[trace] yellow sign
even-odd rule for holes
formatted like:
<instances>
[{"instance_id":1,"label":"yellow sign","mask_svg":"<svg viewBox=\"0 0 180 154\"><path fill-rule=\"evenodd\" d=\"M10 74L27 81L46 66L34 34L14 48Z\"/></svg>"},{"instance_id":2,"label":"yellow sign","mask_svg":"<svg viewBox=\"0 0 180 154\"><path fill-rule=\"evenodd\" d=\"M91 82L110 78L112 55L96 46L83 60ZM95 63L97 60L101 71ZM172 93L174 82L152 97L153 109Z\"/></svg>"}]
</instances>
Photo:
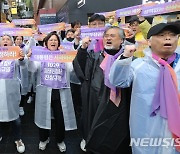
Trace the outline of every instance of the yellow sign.
<instances>
[{"instance_id":1,"label":"yellow sign","mask_svg":"<svg viewBox=\"0 0 180 154\"><path fill-rule=\"evenodd\" d=\"M17 14L17 8L11 8L11 13L13 14Z\"/></svg>"}]
</instances>

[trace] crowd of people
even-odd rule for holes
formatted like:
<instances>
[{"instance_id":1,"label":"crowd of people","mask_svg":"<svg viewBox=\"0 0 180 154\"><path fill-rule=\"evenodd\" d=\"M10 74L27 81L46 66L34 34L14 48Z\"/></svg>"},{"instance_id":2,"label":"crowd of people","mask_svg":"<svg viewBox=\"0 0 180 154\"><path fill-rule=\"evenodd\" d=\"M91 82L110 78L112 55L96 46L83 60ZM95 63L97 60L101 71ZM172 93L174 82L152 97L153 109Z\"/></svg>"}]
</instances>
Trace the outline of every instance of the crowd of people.
<instances>
[{"instance_id":1,"label":"crowd of people","mask_svg":"<svg viewBox=\"0 0 180 154\"><path fill-rule=\"evenodd\" d=\"M88 28L105 28L102 39L94 39L88 36L83 38L81 36L81 25L80 21L71 22L71 28L67 30L55 31L49 32L43 40L36 40L32 37L24 44L24 36L11 36L6 34L1 36L0 47L9 46L20 46L19 59L13 60L0 60L0 141L3 140L3 131L1 127L5 121L12 123L13 132L15 144L19 153L25 152L25 144L22 140L21 125L21 121L20 116L25 116L24 105L26 102L30 103L33 98L35 99L35 111L34 122L39 130L39 149L43 152L50 141L50 132L52 125L52 121L54 121L56 141L60 152L65 152L67 147L65 141L65 131L80 129L82 139L79 144L81 149L85 152L95 154L176 154L180 153L180 99L179 95L180 85L180 52L178 45L180 30L180 26L179 21L168 23L160 23L153 26L143 17L139 15L131 17L126 24L128 32L123 29L118 19L116 24L111 21L107 25L105 16L97 14L93 14L88 21ZM72 50L76 50L77 54L72 62L53 62L31 61L32 51L32 46L42 46L50 53L54 51L61 50L60 47L64 43L72 43ZM131 139L145 139L143 138L160 139L169 138L173 140L173 145L167 147L162 145L154 146L144 146L133 144ZM55 80L52 85L43 80L47 71L55 74L63 80L59 81ZM136 52L139 40L147 43L148 47L139 52ZM1 67L7 66L11 69L5 73ZM102 42L103 46L98 52L95 46L101 44ZM79 119L79 125L77 125L77 119Z\"/></svg>"}]
</instances>

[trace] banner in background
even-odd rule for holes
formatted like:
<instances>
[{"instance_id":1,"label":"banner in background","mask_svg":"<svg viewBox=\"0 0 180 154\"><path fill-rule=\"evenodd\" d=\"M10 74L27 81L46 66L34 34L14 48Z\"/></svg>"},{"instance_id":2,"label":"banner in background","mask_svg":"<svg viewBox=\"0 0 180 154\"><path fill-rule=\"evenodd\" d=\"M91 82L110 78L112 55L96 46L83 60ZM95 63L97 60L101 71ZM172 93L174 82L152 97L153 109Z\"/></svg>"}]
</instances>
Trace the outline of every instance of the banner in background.
<instances>
[{"instance_id":1,"label":"banner in background","mask_svg":"<svg viewBox=\"0 0 180 154\"><path fill-rule=\"evenodd\" d=\"M176 1L168 2L163 4L159 4L154 6L148 7L144 7L143 6L142 11L141 15L144 16L148 16L162 14L172 12L180 11L180 1L178 0Z\"/></svg>"},{"instance_id":2,"label":"banner in background","mask_svg":"<svg viewBox=\"0 0 180 154\"><path fill-rule=\"evenodd\" d=\"M93 39L101 39L103 36L104 30L105 32L105 27L101 28L81 28L81 38L87 37L88 36Z\"/></svg>"},{"instance_id":3,"label":"banner in background","mask_svg":"<svg viewBox=\"0 0 180 154\"><path fill-rule=\"evenodd\" d=\"M161 14L172 12L180 11L180 1L178 0L177 1L167 2L168 3L159 4L152 2L154 3L148 3L143 5L139 5L126 8L116 10L116 16L117 18L123 16L128 16L137 15L137 13L141 10L142 10L141 15L144 16L149 16Z\"/></svg>"},{"instance_id":4,"label":"banner in background","mask_svg":"<svg viewBox=\"0 0 180 154\"><path fill-rule=\"evenodd\" d=\"M50 24L42 25L38 25L38 28L41 33L48 33L54 31L60 31L65 29L65 23L63 22L61 23Z\"/></svg>"},{"instance_id":5,"label":"banner in background","mask_svg":"<svg viewBox=\"0 0 180 154\"><path fill-rule=\"evenodd\" d=\"M32 36L32 29L30 28L2 28L0 32L0 36L7 35L5 34L12 36Z\"/></svg>"},{"instance_id":6,"label":"banner in background","mask_svg":"<svg viewBox=\"0 0 180 154\"><path fill-rule=\"evenodd\" d=\"M134 6L126 8L116 10L116 17L118 18L119 17L126 16L130 16L135 15L141 10L142 6L143 5L136 5L138 6Z\"/></svg>"},{"instance_id":7,"label":"banner in background","mask_svg":"<svg viewBox=\"0 0 180 154\"><path fill-rule=\"evenodd\" d=\"M33 19L13 19L12 22L13 23L16 25L32 25L36 24L35 20Z\"/></svg>"},{"instance_id":8,"label":"banner in background","mask_svg":"<svg viewBox=\"0 0 180 154\"><path fill-rule=\"evenodd\" d=\"M15 27L14 23L0 23L0 28L14 28Z\"/></svg>"},{"instance_id":9,"label":"banner in background","mask_svg":"<svg viewBox=\"0 0 180 154\"><path fill-rule=\"evenodd\" d=\"M60 49L63 49L70 50L70 51L74 49L74 43L68 42L64 43L63 41L60 46Z\"/></svg>"}]
</instances>

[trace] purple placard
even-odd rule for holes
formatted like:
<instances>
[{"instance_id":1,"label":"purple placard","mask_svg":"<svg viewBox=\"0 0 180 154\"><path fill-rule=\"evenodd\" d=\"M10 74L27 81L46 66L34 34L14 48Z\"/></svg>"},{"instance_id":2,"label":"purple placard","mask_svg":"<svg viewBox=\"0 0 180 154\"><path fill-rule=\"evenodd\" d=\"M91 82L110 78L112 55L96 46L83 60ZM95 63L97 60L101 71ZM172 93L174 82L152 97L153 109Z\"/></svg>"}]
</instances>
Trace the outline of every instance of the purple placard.
<instances>
[{"instance_id":1,"label":"purple placard","mask_svg":"<svg viewBox=\"0 0 180 154\"><path fill-rule=\"evenodd\" d=\"M87 37L88 36L93 39L99 39L103 38L104 30L105 32L105 27L101 28L85 28L81 29L81 38Z\"/></svg>"},{"instance_id":2,"label":"purple placard","mask_svg":"<svg viewBox=\"0 0 180 154\"><path fill-rule=\"evenodd\" d=\"M42 25L38 25L38 28L41 33L48 33L54 31L58 31L66 29L65 28L65 23L56 23L52 24L48 24Z\"/></svg>"},{"instance_id":3,"label":"purple placard","mask_svg":"<svg viewBox=\"0 0 180 154\"><path fill-rule=\"evenodd\" d=\"M180 0L176 0L176 1L169 2L162 4L151 3L149 4L143 5L139 5L126 8L116 10L116 16L117 18L123 16L128 16L137 15L140 10L142 9L141 16L149 16L154 15L167 13L171 12L175 12L180 10Z\"/></svg>"},{"instance_id":4,"label":"purple placard","mask_svg":"<svg viewBox=\"0 0 180 154\"><path fill-rule=\"evenodd\" d=\"M34 25L36 23L34 19L13 19L12 22L13 23L16 25Z\"/></svg>"},{"instance_id":5,"label":"purple placard","mask_svg":"<svg viewBox=\"0 0 180 154\"><path fill-rule=\"evenodd\" d=\"M138 6L134 6L126 8L116 10L116 15L117 19L118 17L127 16L137 15L137 14L140 10L142 7L142 5L136 5Z\"/></svg>"},{"instance_id":6,"label":"purple placard","mask_svg":"<svg viewBox=\"0 0 180 154\"><path fill-rule=\"evenodd\" d=\"M4 60L0 62L0 79L13 79L15 67L15 62L14 61Z\"/></svg>"},{"instance_id":7,"label":"purple placard","mask_svg":"<svg viewBox=\"0 0 180 154\"><path fill-rule=\"evenodd\" d=\"M35 61L48 62L72 62L75 57L77 53L77 51L68 50L68 51L65 49L61 49L61 52L60 50L54 51L51 52L51 51L44 47L38 46L33 46L32 49L32 54L30 58L31 61Z\"/></svg>"},{"instance_id":8,"label":"purple placard","mask_svg":"<svg viewBox=\"0 0 180 154\"><path fill-rule=\"evenodd\" d=\"M69 87L69 86L67 82L66 75L66 68L65 63L48 62L42 62L41 65L41 85L53 88L54 89L70 88Z\"/></svg>"},{"instance_id":9,"label":"purple placard","mask_svg":"<svg viewBox=\"0 0 180 154\"><path fill-rule=\"evenodd\" d=\"M2 28L0 32L0 36L6 35L15 36L32 36L32 29L30 28Z\"/></svg>"},{"instance_id":10,"label":"purple placard","mask_svg":"<svg viewBox=\"0 0 180 154\"><path fill-rule=\"evenodd\" d=\"M167 13L172 12L180 11L180 0L175 1L169 2L162 4L158 4L154 6L149 7L147 6L146 6L142 8L142 12L141 15L144 16L149 16L154 15Z\"/></svg>"},{"instance_id":11,"label":"purple placard","mask_svg":"<svg viewBox=\"0 0 180 154\"><path fill-rule=\"evenodd\" d=\"M61 45L62 49L71 50L71 52L74 48L74 43L68 42L62 42Z\"/></svg>"}]
</instances>

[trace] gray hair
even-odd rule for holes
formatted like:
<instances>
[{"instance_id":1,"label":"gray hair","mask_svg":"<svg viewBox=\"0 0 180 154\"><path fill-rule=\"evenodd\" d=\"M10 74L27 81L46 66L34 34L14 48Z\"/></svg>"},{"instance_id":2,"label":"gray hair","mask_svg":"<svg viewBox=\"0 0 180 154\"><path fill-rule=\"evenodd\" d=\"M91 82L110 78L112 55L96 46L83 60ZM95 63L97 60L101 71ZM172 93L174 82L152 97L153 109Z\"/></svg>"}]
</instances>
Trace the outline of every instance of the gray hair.
<instances>
[{"instance_id":1,"label":"gray hair","mask_svg":"<svg viewBox=\"0 0 180 154\"><path fill-rule=\"evenodd\" d=\"M125 39L125 37L124 30L116 26L108 26L105 30L103 36L104 38L104 36L107 32L109 29L118 29L119 31L119 36L121 39Z\"/></svg>"},{"instance_id":2,"label":"gray hair","mask_svg":"<svg viewBox=\"0 0 180 154\"><path fill-rule=\"evenodd\" d=\"M14 41L13 37L7 34L5 34L1 36L1 41L2 39L2 37L7 36L11 39L12 43L14 43Z\"/></svg>"}]
</instances>

